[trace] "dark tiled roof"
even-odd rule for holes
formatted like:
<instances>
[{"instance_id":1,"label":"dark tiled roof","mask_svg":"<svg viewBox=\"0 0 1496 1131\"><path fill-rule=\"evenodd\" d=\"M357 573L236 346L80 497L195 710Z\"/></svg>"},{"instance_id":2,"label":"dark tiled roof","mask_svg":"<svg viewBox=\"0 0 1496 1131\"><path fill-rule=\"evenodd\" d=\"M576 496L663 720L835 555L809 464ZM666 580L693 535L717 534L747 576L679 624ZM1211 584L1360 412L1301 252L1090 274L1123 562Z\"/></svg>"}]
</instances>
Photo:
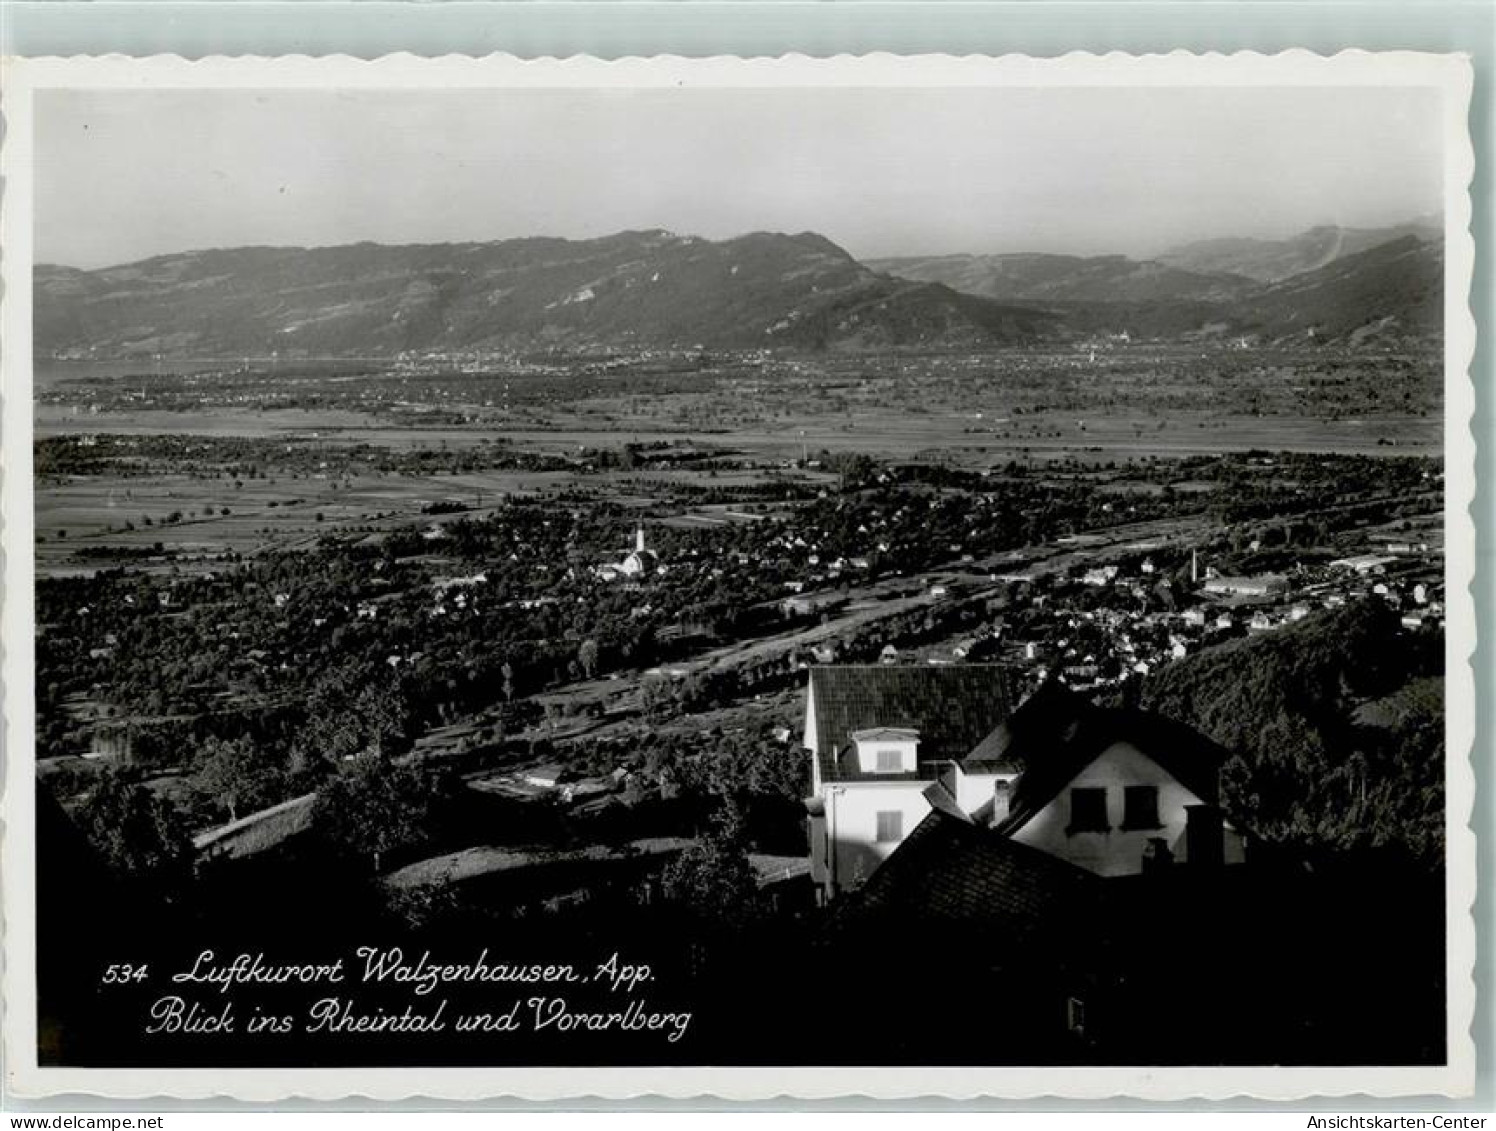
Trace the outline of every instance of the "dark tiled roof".
<instances>
[{"instance_id":1,"label":"dark tiled roof","mask_svg":"<svg viewBox=\"0 0 1496 1131\"><path fill-rule=\"evenodd\" d=\"M1006 750L1011 741L1011 732L1006 720L990 733L969 753L961 761L967 773L993 773L1016 772L1022 768L1006 756Z\"/></svg>"},{"instance_id":2,"label":"dark tiled roof","mask_svg":"<svg viewBox=\"0 0 1496 1131\"><path fill-rule=\"evenodd\" d=\"M1149 712L1133 709L1105 709L1094 707L1085 698L1058 685L1046 685L1031 696L1008 720L1002 740L993 743L994 753L1022 768L1012 800L1011 815L999 831L1011 835L1056 796L1074 776L1115 742L1127 742L1137 747L1204 802L1217 805L1219 770L1229 753L1188 726Z\"/></svg>"},{"instance_id":3,"label":"dark tiled roof","mask_svg":"<svg viewBox=\"0 0 1496 1131\"><path fill-rule=\"evenodd\" d=\"M827 665L810 670L816 715L816 743L822 759L823 775L830 781L859 775L843 756L849 749L853 732L878 727L906 727L918 729L920 762L961 759L1011 714L1011 671L1000 665L891 666L887 665L847 666ZM921 775L870 775L870 780L913 779Z\"/></svg>"},{"instance_id":4,"label":"dark tiled roof","mask_svg":"<svg viewBox=\"0 0 1496 1131\"><path fill-rule=\"evenodd\" d=\"M922 760L919 769L914 772L889 772L863 771L858 765L854 749L849 746L839 751L831 752L821 751L817 756L820 763L822 780L840 782L910 782L931 781L935 779L937 771L935 766Z\"/></svg>"},{"instance_id":5,"label":"dark tiled roof","mask_svg":"<svg viewBox=\"0 0 1496 1131\"><path fill-rule=\"evenodd\" d=\"M961 760L968 770L976 769L979 764L1002 764L1021 770L1026 767L1020 755L1033 756L1033 747L1069 737L1082 714L1092 709L1087 699L1052 681L1042 685Z\"/></svg>"},{"instance_id":6,"label":"dark tiled roof","mask_svg":"<svg viewBox=\"0 0 1496 1131\"><path fill-rule=\"evenodd\" d=\"M857 935L876 922L892 922L909 931L951 924L979 933L985 941L1004 944L1003 954L1015 957L1063 936L1098 896L1100 879L1071 864L934 808L863 886L838 903L830 928L833 936Z\"/></svg>"}]
</instances>

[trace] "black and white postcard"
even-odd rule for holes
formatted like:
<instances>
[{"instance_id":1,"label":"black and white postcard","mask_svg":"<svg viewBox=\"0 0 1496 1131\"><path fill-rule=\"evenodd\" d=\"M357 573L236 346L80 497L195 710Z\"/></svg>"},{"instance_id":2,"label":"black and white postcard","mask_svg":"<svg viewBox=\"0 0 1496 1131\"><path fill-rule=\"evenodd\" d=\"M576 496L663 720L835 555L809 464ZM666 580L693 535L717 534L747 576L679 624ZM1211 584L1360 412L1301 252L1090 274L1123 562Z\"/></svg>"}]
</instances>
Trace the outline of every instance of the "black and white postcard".
<instances>
[{"instance_id":1,"label":"black and white postcard","mask_svg":"<svg viewBox=\"0 0 1496 1131\"><path fill-rule=\"evenodd\" d=\"M1469 62L1451 55L1276 56L492 59L51 59L7 63L4 215L5 1054L15 1093L185 1097L968 1096L1185 1097L1467 1094L1473 1085L1473 493Z\"/></svg>"}]
</instances>

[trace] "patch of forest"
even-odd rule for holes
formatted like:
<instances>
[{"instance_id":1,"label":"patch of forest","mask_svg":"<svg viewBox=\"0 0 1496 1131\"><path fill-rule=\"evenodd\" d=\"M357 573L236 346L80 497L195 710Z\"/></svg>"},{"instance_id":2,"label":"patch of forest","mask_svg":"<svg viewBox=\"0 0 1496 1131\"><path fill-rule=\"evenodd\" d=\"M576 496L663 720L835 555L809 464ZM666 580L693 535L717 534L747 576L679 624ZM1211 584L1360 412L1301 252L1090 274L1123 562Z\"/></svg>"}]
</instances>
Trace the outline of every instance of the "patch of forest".
<instances>
[{"instance_id":1,"label":"patch of forest","mask_svg":"<svg viewBox=\"0 0 1496 1131\"><path fill-rule=\"evenodd\" d=\"M1442 861L1444 825L1445 729L1444 637L1441 631L1405 631L1396 612L1373 597L1267 635L1235 640L1160 669L1143 682L1143 705L1200 730L1233 753L1222 771L1222 798L1227 812L1244 814L1251 834L1269 844L1301 855L1373 848L1396 850L1433 866Z\"/></svg>"}]
</instances>

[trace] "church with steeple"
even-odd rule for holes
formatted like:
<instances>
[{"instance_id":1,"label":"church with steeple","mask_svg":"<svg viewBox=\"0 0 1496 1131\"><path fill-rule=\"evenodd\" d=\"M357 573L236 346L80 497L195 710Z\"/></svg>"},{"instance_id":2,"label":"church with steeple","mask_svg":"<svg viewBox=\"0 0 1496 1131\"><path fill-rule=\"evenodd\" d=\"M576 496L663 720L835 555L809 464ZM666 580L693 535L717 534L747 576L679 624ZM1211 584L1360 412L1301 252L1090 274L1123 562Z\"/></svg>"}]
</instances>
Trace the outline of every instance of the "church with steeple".
<instances>
[{"instance_id":1,"label":"church with steeple","mask_svg":"<svg viewBox=\"0 0 1496 1131\"><path fill-rule=\"evenodd\" d=\"M605 580L629 580L651 575L660 569L658 554L646 546L645 534L642 524L636 528L636 536L633 550L626 554L620 561L604 563L596 567L598 576Z\"/></svg>"}]
</instances>

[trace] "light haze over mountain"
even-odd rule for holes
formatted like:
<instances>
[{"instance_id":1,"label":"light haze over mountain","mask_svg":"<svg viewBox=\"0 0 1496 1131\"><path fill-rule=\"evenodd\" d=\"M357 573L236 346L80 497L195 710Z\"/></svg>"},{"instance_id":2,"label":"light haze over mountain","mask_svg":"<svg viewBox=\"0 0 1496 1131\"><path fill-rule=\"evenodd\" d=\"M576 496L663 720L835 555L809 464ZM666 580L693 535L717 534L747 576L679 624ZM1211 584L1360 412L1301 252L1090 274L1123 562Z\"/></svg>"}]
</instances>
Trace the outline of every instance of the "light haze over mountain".
<instances>
[{"instance_id":1,"label":"light haze over mountain","mask_svg":"<svg viewBox=\"0 0 1496 1131\"><path fill-rule=\"evenodd\" d=\"M35 260L90 268L212 247L491 242L541 234L580 240L628 230L668 229L717 241L756 231L819 232L858 258L1024 252L1159 258L1172 247L1222 238L1287 239L1314 227L1382 228L1443 208L1442 128L1438 93L1420 88L1107 88L965 89L341 90L39 91L36 98ZM1231 272L1229 267L1186 261L1187 269Z\"/></svg>"}]
</instances>

